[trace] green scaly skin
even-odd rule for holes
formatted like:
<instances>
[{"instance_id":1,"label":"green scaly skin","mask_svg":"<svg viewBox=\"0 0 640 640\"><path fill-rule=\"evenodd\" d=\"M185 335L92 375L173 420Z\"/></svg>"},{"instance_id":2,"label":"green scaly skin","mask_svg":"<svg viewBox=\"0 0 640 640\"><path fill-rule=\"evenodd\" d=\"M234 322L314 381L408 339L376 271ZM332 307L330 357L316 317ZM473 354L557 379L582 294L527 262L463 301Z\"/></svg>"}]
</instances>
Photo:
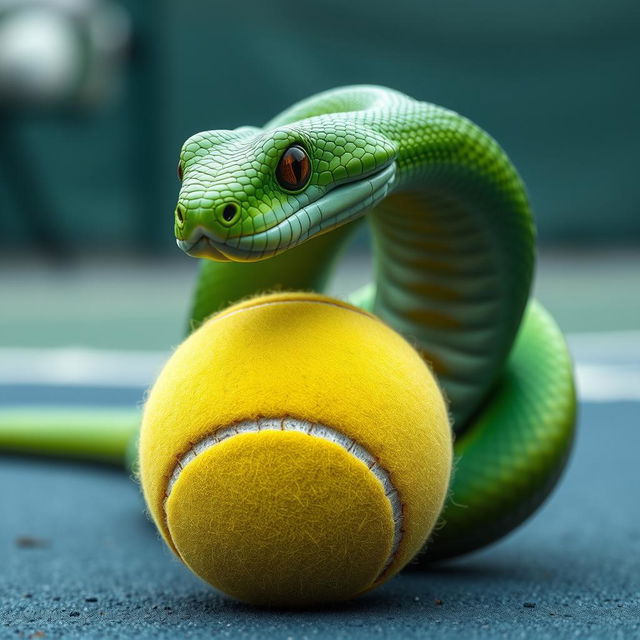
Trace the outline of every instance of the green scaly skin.
<instances>
[{"instance_id":1,"label":"green scaly skin","mask_svg":"<svg viewBox=\"0 0 640 640\"><path fill-rule=\"evenodd\" d=\"M421 557L429 561L470 551L501 537L531 514L551 491L564 466L574 436L575 398L570 357L558 328L539 304L529 299L534 260L535 230L523 183L499 145L482 130L458 114L381 87L355 86L324 92L293 106L260 128L199 132L184 143L180 158L183 181L176 212L175 229L178 246L191 255L204 258L190 318L192 329L213 313L246 296L274 289L324 291L334 263L356 222L366 214L374 237L375 282L352 295L351 301L375 313L413 343L433 369L450 404L455 432L456 469L441 526ZM297 193L282 189L274 176L280 157L292 143L305 147L313 169L308 184ZM237 214L229 221L221 214L232 203Z\"/></svg>"},{"instance_id":2,"label":"green scaly skin","mask_svg":"<svg viewBox=\"0 0 640 640\"><path fill-rule=\"evenodd\" d=\"M415 344L436 373L450 406L455 432L456 469L441 526L420 558L427 561L469 552L506 534L535 510L553 488L565 464L574 434L575 400L571 362L560 331L539 304L529 298L534 259L534 227L523 183L501 149L487 134L458 114L378 86L340 88L314 96L288 109L260 129L247 127L231 131L209 131L193 135L183 146L180 161L184 178L176 213L175 233L180 246L190 254L204 258L190 316L190 329L215 312L248 295L275 289L324 291L335 262L357 222L365 216L373 231L375 282L350 296L352 302L375 313ZM114 462L134 461L137 411L33 410L27 408L0 411L0 447L9 450L82 457ZM284 150L295 142L303 145L312 159L310 183L297 194L282 190L275 179L275 167ZM228 203L236 204L238 216L227 222L221 214Z\"/></svg>"}]
</instances>

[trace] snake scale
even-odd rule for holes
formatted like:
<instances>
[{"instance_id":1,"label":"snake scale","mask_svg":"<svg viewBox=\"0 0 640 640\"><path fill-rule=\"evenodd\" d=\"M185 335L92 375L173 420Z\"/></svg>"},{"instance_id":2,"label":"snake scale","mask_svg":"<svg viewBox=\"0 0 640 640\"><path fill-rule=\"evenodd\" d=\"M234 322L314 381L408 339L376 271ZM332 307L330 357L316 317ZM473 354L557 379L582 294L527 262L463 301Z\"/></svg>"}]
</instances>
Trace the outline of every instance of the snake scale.
<instances>
[{"instance_id":1,"label":"snake scale","mask_svg":"<svg viewBox=\"0 0 640 640\"><path fill-rule=\"evenodd\" d=\"M421 556L423 562L465 553L501 537L530 515L551 491L564 467L573 439L576 406L571 361L561 334L546 310L529 297L535 258L535 229L524 185L504 152L490 136L459 114L378 86L351 86L320 93L292 106L262 127L199 132L184 142L177 170L182 183L175 215L175 234L181 250L203 259L190 318L192 329L207 316L248 295L275 289L324 291L336 261L359 220L367 219L373 238L374 282L351 295L350 301L375 314L410 340L434 371L449 404L455 435L456 470L440 527Z\"/></svg>"},{"instance_id":2,"label":"snake scale","mask_svg":"<svg viewBox=\"0 0 640 640\"><path fill-rule=\"evenodd\" d=\"M530 295L535 253L535 229L524 185L504 152L490 136L455 112L377 86L353 86L323 92L292 106L262 127L199 132L184 142L177 171L182 183L175 214L175 236L184 252L203 259L190 314L190 330L209 315L246 296L277 289L325 291L336 262L358 223L367 220L373 239L374 282L353 293L349 301L379 316L412 343L435 373L449 405L455 439L456 467L441 524L418 559L423 563L468 552L500 538L533 513L551 491L563 469L573 440L576 406L571 361L561 333L548 313ZM139 416L137 410L86 410L52 407L7 409L0 411L0 448L121 462Z\"/></svg>"}]
</instances>

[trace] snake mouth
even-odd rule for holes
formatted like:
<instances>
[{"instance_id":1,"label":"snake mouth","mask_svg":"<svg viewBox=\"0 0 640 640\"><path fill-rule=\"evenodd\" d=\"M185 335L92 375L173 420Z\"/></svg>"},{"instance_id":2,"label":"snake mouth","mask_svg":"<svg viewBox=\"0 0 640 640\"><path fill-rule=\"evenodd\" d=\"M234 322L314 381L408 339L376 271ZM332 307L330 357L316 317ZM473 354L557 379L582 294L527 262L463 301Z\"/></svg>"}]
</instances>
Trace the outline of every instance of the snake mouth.
<instances>
[{"instance_id":1,"label":"snake mouth","mask_svg":"<svg viewBox=\"0 0 640 640\"><path fill-rule=\"evenodd\" d=\"M194 257L207 258L216 261L228 261L251 262L268 258L283 252L315 236L328 232L357 218L384 198L394 181L396 170L395 162L391 162L380 170L333 188L317 200L301 208L271 228L251 235L231 237L224 240L214 237L203 227L198 229L200 236L193 241L177 240L178 246L186 253Z\"/></svg>"},{"instance_id":2,"label":"snake mouth","mask_svg":"<svg viewBox=\"0 0 640 640\"><path fill-rule=\"evenodd\" d=\"M223 253L217 246L225 244L213 239L207 235L205 230L202 230L202 234L200 238L194 242L190 242L177 239L176 241L179 248L192 257L201 258L205 258L219 262L228 262L233 260Z\"/></svg>"}]
</instances>

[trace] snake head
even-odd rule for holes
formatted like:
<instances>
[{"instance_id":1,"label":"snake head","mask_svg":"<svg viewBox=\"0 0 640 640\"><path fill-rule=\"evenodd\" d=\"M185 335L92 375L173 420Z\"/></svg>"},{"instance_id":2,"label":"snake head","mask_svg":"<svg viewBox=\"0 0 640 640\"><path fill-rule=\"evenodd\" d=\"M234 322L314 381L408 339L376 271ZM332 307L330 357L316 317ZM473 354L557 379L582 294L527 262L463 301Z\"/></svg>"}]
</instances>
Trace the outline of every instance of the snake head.
<instances>
[{"instance_id":1,"label":"snake head","mask_svg":"<svg viewBox=\"0 0 640 640\"><path fill-rule=\"evenodd\" d=\"M359 217L383 198L394 181L396 148L393 143L381 134L348 122L338 126L330 117L319 116L267 131L249 127L228 131L205 131L191 136L182 147L178 169L182 184L175 214L175 233L178 246L190 255L221 261L256 261L276 255Z\"/></svg>"}]
</instances>

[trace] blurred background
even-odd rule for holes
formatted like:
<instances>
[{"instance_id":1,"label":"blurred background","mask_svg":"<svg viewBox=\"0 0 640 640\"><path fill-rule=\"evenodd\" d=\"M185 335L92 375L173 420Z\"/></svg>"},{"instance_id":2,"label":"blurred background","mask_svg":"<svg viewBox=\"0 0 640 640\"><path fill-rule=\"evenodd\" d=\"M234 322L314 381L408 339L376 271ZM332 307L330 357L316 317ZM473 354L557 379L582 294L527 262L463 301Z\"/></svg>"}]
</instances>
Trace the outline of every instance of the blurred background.
<instances>
[{"instance_id":1,"label":"blurred background","mask_svg":"<svg viewBox=\"0 0 640 640\"><path fill-rule=\"evenodd\" d=\"M182 141L197 130L261 124L286 106L315 92L348 83L379 83L461 112L488 130L504 146L526 181L538 221L541 257L536 288L566 331L640 330L640 186L637 151L640 147L638 63L640 59L640 10L633 0L582 0L578 11L573 0L508 3L495 0L455 3L372 0L363 6L331 0L320 3L274 2L212 3L205 0L166 1L114 0L0 0L0 297L0 345L24 347L70 345L132 349L166 349L180 339L197 264L174 247L172 214L178 189L175 166ZM335 291L342 294L368 278L367 237L363 231L339 274Z\"/></svg>"},{"instance_id":2,"label":"blurred background","mask_svg":"<svg viewBox=\"0 0 640 640\"><path fill-rule=\"evenodd\" d=\"M5 455L0 456L0 553L0 626L22 637L208 637L214 634L292 637L363 637L376 633L391 637L418 637L430 628L439 637L638 637L640 614L640 515L637 502L640 388L640 89L640 4L634 0L543 0L499 1L393 0L294 2L285 0L229 2L203 0L0 0L0 409L60 406L125 409L139 405L170 349L182 340L198 263L178 250L173 239L173 213L179 186L175 169L182 142L195 131L260 124L297 100L338 85L376 82L461 112L489 131L504 147L527 183L539 228L539 257L535 292L560 323L575 357L581 406L577 446L561 486L540 512L505 542L425 576L405 573L374 596L331 614L281 615L239 608L218 597L172 560L142 515L144 508L135 484L118 469ZM365 226L334 278L333 294L345 294L371 278Z\"/></svg>"}]
</instances>

